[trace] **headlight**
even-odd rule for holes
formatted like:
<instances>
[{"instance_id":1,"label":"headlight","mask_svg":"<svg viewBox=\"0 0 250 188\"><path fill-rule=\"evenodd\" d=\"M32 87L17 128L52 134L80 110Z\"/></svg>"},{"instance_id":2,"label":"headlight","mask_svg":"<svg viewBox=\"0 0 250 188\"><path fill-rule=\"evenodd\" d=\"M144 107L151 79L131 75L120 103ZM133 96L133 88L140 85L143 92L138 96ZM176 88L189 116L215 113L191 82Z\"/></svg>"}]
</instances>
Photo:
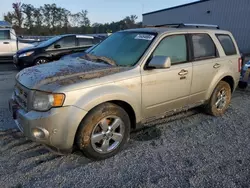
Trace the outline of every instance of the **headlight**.
<instances>
[{"instance_id":1,"label":"headlight","mask_svg":"<svg viewBox=\"0 0 250 188\"><path fill-rule=\"evenodd\" d=\"M35 52L33 51L29 52L27 52L19 55L19 59L21 57L26 57L31 55Z\"/></svg>"},{"instance_id":2,"label":"headlight","mask_svg":"<svg viewBox=\"0 0 250 188\"><path fill-rule=\"evenodd\" d=\"M34 102L32 104L33 110L40 111L46 111L52 108L53 107L61 107L63 104L65 99L65 95L63 94L56 94L43 92L37 91L36 90L32 101Z\"/></svg>"}]
</instances>

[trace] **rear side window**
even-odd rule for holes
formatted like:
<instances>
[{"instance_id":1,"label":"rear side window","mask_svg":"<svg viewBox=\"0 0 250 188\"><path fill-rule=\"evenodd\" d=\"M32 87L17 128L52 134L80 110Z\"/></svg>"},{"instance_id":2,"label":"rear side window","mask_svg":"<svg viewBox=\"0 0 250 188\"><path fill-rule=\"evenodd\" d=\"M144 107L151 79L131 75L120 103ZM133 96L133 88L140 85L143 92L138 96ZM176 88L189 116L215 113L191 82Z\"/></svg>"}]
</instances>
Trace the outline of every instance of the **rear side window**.
<instances>
[{"instance_id":1,"label":"rear side window","mask_svg":"<svg viewBox=\"0 0 250 188\"><path fill-rule=\"evenodd\" d=\"M10 34L9 30L0 30L0 40L5 40L10 39Z\"/></svg>"},{"instance_id":2,"label":"rear side window","mask_svg":"<svg viewBox=\"0 0 250 188\"><path fill-rule=\"evenodd\" d=\"M236 48L233 42L231 37L228 35L222 34L218 34L216 35L222 46L226 55L229 56L229 55L233 55L237 54Z\"/></svg>"},{"instance_id":3,"label":"rear side window","mask_svg":"<svg viewBox=\"0 0 250 188\"><path fill-rule=\"evenodd\" d=\"M94 44L94 40L90 38L78 38L78 42L79 46L84 46L93 45Z\"/></svg>"},{"instance_id":4,"label":"rear side window","mask_svg":"<svg viewBox=\"0 0 250 188\"><path fill-rule=\"evenodd\" d=\"M206 34L194 34L192 35L193 51L194 59L197 60L207 59L216 57L217 55L217 51L214 43L210 36Z\"/></svg>"}]
</instances>

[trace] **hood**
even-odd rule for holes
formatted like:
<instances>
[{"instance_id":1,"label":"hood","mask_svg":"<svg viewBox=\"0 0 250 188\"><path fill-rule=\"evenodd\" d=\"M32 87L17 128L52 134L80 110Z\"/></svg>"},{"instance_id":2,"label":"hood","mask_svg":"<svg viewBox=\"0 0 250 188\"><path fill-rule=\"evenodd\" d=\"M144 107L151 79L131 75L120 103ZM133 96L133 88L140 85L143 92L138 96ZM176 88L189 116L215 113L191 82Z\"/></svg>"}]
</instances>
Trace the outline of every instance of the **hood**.
<instances>
[{"instance_id":1,"label":"hood","mask_svg":"<svg viewBox=\"0 0 250 188\"><path fill-rule=\"evenodd\" d=\"M60 86L64 86L72 84L81 81L81 82L85 80L103 77L104 76L109 75L123 71L128 70L128 67L118 67L102 63L96 63L82 59L78 58L74 59L62 60L59 61L41 65L27 68L18 73L16 77L17 81L26 87L30 89L38 89L45 85L52 85L55 83ZM50 90L51 91L54 89Z\"/></svg>"},{"instance_id":2,"label":"hood","mask_svg":"<svg viewBox=\"0 0 250 188\"><path fill-rule=\"evenodd\" d=\"M17 54L20 54L25 53L30 51L34 51L34 50L38 49L38 48L31 44L21 43L20 42L18 47L19 49L17 52Z\"/></svg>"},{"instance_id":3,"label":"hood","mask_svg":"<svg viewBox=\"0 0 250 188\"><path fill-rule=\"evenodd\" d=\"M84 56L85 53L86 55L86 52L77 52L79 53L75 53L63 56L60 60L67 60L71 58L76 58Z\"/></svg>"},{"instance_id":4,"label":"hood","mask_svg":"<svg viewBox=\"0 0 250 188\"><path fill-rule=\"evenodd\" d=\"M20 52L23 53L27 51L29 51L34 48L34 45L32 44L19 42L18 45L18 47L19 51L17 52L21 51L25 51L24 52Z\"/></svg>"}]
</instances>

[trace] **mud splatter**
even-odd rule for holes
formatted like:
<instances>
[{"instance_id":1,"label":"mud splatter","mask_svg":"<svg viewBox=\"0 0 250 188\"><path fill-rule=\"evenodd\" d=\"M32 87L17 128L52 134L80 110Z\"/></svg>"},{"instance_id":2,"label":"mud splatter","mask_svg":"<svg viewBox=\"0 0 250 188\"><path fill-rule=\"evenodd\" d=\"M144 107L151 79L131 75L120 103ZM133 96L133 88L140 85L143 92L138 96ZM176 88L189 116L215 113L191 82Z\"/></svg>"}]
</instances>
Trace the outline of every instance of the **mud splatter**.
<instances>
[{"instance_id":1,"label":"mud splatter","mask_svg":"<svg viewBox=\"0 0 250 188\"><path fill-rule=\"evenodd\" d=\"M130 69L127 67L118 67L109 65L102 63L98 63L92 62L78 58L70 61L59 61L41 65L39 66L28 68L21 71L17 77L17 80L21 83L23 83L26 87L34 89L38 89L42 85L50 84L54 82L59 81L59 85L66 85L71 84L76 82L80 79L81 81L87 79L98 78Z\"/></svg>"}]
</instances>

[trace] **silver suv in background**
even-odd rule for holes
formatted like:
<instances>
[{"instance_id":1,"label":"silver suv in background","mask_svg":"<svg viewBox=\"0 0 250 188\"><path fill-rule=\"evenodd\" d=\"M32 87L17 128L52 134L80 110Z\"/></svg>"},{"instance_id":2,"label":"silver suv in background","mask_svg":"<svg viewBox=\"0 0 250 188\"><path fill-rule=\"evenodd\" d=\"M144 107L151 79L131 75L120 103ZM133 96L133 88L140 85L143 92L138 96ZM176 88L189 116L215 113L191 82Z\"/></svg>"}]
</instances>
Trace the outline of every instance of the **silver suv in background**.
<instances>
[{"instance_id":1,"label":"silver suv in background","mask_svg":"<svg viewBox=\"0 0 250 188\"><path fill-rule=\"evenodd\" d=\"M65 59L55 63L41 65L23 70L16 77L16 86L10 103L10 109L17 125L24 135L34 141L41 143L58 152L69 152L75 144L87 157L94 159L104 159L112 156L122 149L129 139L130 131L138 128L147 122L198 106L203 106L207 113L216 116L220 116L224 114L230 103L232 94L237 86L240 76L241 62L240 54L235 40L230 32L217 29L212 26L194 26L182 24L175 27L159 26L121 31L113 34L87 53L83 57L69 60Z\"/></svg>"}]
</instances>

